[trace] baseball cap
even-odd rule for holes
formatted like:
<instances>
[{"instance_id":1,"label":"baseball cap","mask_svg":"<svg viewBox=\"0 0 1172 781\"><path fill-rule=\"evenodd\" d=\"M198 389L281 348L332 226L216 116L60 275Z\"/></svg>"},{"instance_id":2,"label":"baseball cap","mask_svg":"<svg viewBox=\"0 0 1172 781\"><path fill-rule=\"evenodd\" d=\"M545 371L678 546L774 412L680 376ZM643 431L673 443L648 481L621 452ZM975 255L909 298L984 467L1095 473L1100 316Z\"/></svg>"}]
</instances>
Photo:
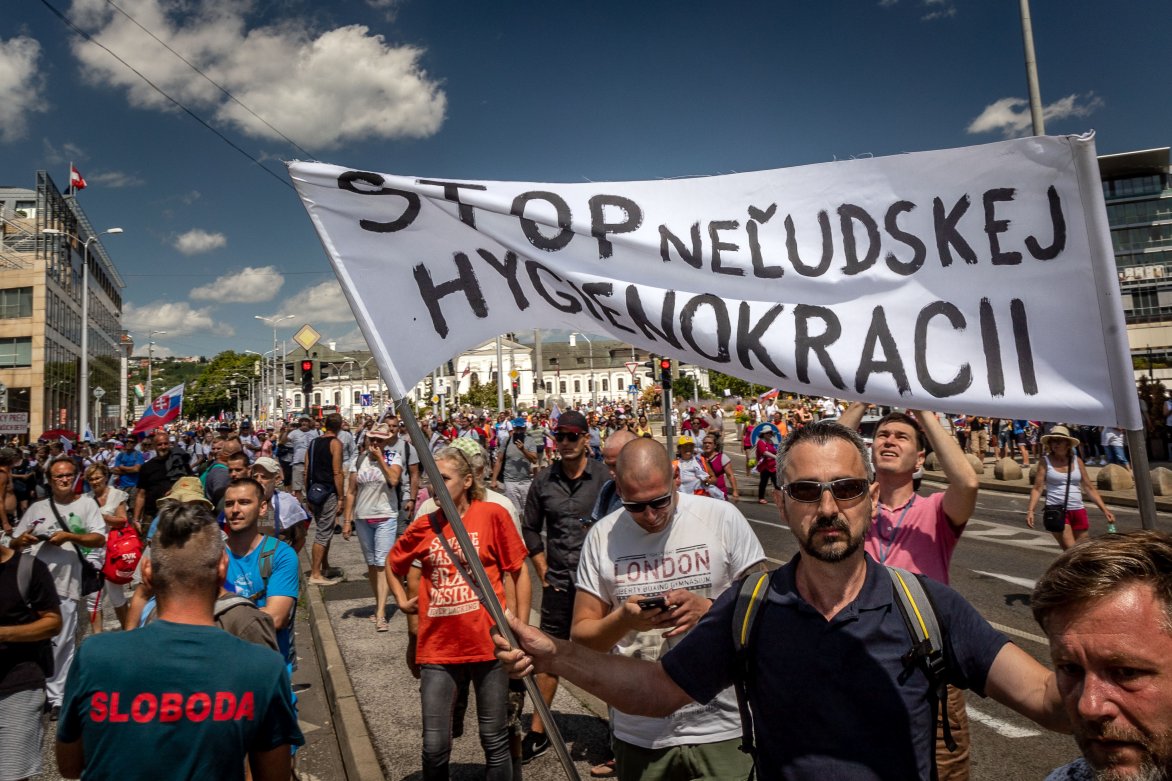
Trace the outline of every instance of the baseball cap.
<instances>
[{"instance_id":1,"label":"baseball cap","mask_svg":"<svg viewBox=\"0 0 1172 781\"><path fill-rule=\"evenodd\" d=\"M251 471L262 470L270 474L280 474L282 471L281 467L275 459L265 456L261 456L256 459L251 466Z\"/></svg>"},{"instance_id":2,"label":"baseball cap","mask_svg":"<svg viewBox=\"0 0 1172 781\"><path fill-rule=\"evenodd\" d=\"M580 413L575 410L570 410L562 413L558 419L556 429L560 431L583 434L588 433L588 424L586 418Z\"/></svg>"}]
</instances>

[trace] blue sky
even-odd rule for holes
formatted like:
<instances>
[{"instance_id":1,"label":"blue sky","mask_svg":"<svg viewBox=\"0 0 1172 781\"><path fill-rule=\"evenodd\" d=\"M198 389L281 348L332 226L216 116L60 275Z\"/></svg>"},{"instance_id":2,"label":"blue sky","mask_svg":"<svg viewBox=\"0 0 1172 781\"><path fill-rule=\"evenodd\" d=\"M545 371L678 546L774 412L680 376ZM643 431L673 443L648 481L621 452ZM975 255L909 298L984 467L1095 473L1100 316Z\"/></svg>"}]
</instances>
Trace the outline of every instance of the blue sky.
<instances>
[{"instance_id":1,"label":"blue sky","mask_svg":"<svg viewBox=\"0 0 1172 781\"><path fill-rule=\"evenodd\" d=\"M315 159L364 169L422 176L567 182L655 178L776 168L845 158L965 146L1029 133L1018 3L1013 0L894 0L734 2L442 2L431 0L46 0L287 182L281 160L306 157L150 38L130 18L170 45ZM35 169L45 168L63 188L71 159L90 183L78 198L96 228L121 226L126 232L104 242L126 281L124 324L142 344L148 328L168 331L157 339L161 354L211 355L226 348L269 350L273 332L252 315L295 314L282 337L306 320L347 348L360 339L324 253L294 192L165 100L109 54L75 34L39 0L8 3L0 39L0 184L32 187ZM1032 11L1042 94L1051 135L1095 130L1100 154L1163 146L1172 142L1172 105L1166 86L1166 34L1172 15L1168 0L1033 0Z\"/></svg>"}]
</instances>

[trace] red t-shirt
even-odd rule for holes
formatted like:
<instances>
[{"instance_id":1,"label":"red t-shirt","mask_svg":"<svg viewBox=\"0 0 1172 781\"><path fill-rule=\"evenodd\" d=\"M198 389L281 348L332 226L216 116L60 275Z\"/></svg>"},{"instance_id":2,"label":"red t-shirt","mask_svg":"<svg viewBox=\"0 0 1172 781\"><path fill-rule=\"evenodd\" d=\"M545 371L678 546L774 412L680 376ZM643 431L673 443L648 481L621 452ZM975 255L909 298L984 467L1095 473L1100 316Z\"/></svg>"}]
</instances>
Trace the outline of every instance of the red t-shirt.
<instances>
[{"instance_id":1,"label":"red t-shirt","mask_svg":"<svg viewBox=\"0 0 1172 781\"><path fill-rule=\"evenodd\" d=\"M447 664L495 660L495 648L490 635L491 619L451 562L442 544L432 529L430 517L437 516L452 549L457 552L461 549L440 510L433 514L417 518L401 535L390 553L389 561L392 572L399 577L406 575L414 560L422 562L422 577L418 602L419 627L416 660L420 664ZM496 503L474 500L461 519L474 545L498 599L504 605L503 573L517 572L524 566L527 550L507 512Z\"/></svg>"}]
</instances>

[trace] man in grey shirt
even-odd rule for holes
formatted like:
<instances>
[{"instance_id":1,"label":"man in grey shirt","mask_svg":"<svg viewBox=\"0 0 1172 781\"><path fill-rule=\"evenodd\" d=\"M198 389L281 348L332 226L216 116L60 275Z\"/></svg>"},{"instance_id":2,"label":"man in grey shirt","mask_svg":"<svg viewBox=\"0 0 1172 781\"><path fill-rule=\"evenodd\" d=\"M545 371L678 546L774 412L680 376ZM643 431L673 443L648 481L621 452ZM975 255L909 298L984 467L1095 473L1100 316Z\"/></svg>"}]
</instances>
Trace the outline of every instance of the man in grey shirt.
<instances>
[{"instance_id":1,"label":"man in grey shirt","mask_svg":"<svg viewBox=\"0 0 1172 781\"><path fill-rule=\"evenodd\" d=\"M298 428L290 430L286 428L278 443L290 445L293 449L292 464L292 491L299 501L304 501L305 481L305 467L306 457L310 443L319 436L320 432L312 427L312 420L307 416L302 416L298 421Z\"/></svg>"},{"instance_id":2,"label":"man in grey shirt","mask_svg":"<svg viewBox=\"0 0 1172 781\"><path fill-rule=\"evenodd\" d=\"M495 490L502 490L498 486L503 482L503 492L514 504L519 511L524 510L526 498L532 481L533 469L537 462L537 452L529 447L526 435L526 421L522 418L517 418L511 422L511 427L503 442L498 445L491 486Z\"/></svg>"}]
</instances>

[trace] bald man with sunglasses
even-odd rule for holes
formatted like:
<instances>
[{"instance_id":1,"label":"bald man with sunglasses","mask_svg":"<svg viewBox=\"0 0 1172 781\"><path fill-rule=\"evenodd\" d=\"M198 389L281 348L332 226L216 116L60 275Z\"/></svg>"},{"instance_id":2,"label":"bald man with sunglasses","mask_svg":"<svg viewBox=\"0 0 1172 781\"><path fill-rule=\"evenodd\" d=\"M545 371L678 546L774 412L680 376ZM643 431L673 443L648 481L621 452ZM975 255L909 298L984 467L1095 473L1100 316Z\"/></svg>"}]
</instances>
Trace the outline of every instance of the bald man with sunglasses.
<instances>
[{"instance_id":1,"label":"bald man with sunglasses","mask_svg":"<svg viewBox=\"0 0 1172 781\"><path fill-rule=\"evenodd\" d=\"M675 490L671 458L659 441L633 437L621 449L614 469L622 508L603 517L588 533L580 557L571 637L576 642L596 650L654 660L678 643L707 612L713 600L752 570L764 570L765 553L744 516L731 503ZM618 779L656 778L665 781L702 779L745 780L752 769L752 760L738 749L741 733L736 695L730 686L705 707L692 702L666 718L649 718L612 710L611 717Z\"/></svg>"},{"instance_id":2,"label":"bald man with sunglasses","mask_svg":"<svg viewBox=\"0 0 1172 781\"><path fill-rule=\"evenodd\" d=\"M799 554L771 574L747 647L747 677L740 674L732 627L739 583L726 590L687 635L658 662L600 653L578 644L557 641L516 620L510 623L521 648L513 650L498 636L498 658L515 677L533 671L565 677L625 713L662 718L691 703L710 703L738 677L745 681L756 736L758 777L765 779L890 778L935 779L935 739L929 680L921 668L906 669L904 660L912 642L886 571L864 551L863 542L872 518L872 498L864 443L858 434L835 423L821 421L792 432L781 451L784 483L777 495L780 516L799 544ZM1070 731L1053 674L995 630L955 591L928 578L922 583L947 630L945 678L951 683L992 698L1051 730Z\"/></svg>"}]
</instances>

